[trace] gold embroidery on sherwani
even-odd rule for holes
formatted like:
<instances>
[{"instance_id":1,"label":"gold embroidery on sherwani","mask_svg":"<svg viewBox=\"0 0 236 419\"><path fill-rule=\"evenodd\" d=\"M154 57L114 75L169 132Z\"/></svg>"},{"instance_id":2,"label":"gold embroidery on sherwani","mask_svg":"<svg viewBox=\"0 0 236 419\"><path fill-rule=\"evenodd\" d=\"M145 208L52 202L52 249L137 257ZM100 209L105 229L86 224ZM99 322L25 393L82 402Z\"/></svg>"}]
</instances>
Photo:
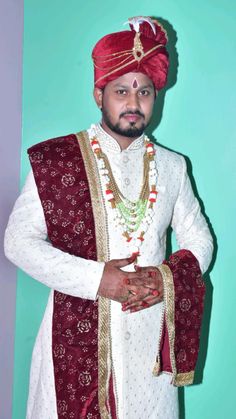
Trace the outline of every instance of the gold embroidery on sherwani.
<instances>
[{"instance_id":1,"label":"gold embroidery on sherwani","mask_svg":"<svg viewBox=\"0 0 236 419\"><path fill-rule=\"evenodd\" d=\"M90 144L87 132L84 131L77 134L76 135L79 142L80 148L82 154L88 180L94 217L96 237L97 259L100 262L109 260L109 251L108 228L105 206L96 163ZM110 325L110 300L99 296L98 301L98 383L98 395L100 414L103 419L110 419L111 417L107 408L107 404L109 387L109 380L111 372L112 363L111 362L111 348Z\"/></svg>"},{"instance_id":2,"label":"gold embroidery on sherwani","mask_svg":"<svg viewBox=\"0 0 236 419\"><path fill-rule=\"evenodd\" d=\"M191 372L182 373L178 373L173 383L174 385L179 386L191 385L193 383L194 375L194 371L189 371Z\"/></svg>"},{"instance_id":3,"label":"gold embroidery on sherwani","mask_svg":"<svg viewBox=\"0 0 236 419\"><path fill-rule=\"evenodd\" d=\"M158 266L158 268L162 275L163 281L164 292L164 296L165 318L168 332L169 340L170 354L170 358L173 376L173 380L172 381L175 385L176 374L177 376L175 357L174 349L175 339L175 294L174 289L173 276L170 268L166 265L163 264Z\"/></svg>"}]
</instances>

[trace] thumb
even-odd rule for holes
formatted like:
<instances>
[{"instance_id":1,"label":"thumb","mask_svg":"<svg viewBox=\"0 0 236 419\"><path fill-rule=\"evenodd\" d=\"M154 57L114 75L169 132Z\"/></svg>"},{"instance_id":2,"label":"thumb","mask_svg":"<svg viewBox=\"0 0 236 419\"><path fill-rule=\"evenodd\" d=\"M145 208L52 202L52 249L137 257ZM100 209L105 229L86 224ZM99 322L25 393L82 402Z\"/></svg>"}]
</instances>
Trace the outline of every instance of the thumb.
<instances>
[{"instance_id":1,"label":"thumb","mask_svg":"<svg viewBox=\"0 0 236 419\"><path fill-rule=\"evenodd\" d=\"M118 268L120 268L128 265L134 262L136 258L136 256L132 256L128 258L118 259L116 259L112 262L114 262L114 266Z\"/></svg>"}]
</instances>

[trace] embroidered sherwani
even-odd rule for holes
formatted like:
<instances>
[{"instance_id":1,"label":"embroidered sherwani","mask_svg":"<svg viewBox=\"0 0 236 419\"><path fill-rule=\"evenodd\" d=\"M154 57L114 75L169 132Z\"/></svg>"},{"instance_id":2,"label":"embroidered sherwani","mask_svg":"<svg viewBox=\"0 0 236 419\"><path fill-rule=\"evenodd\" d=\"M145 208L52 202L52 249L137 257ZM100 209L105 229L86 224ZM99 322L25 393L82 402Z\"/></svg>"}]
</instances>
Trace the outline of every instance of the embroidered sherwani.
<instances>
[{"instance_id":1,"label":"embroidered sherwani","mask_svg":"<svg viewBox=\"0 0 236 419\"><path fill-rule=\"evenodd\" d=\"M50 202L47 201L43 209L32 171L30 173L21 194L16 203L10 218L5 239L6 254L13 262L33 277L52 289L33 352L27 413L27 419L54 419L58 417L79 418L105 417L97 406L97 416L86 413L76 414L70 411L65 400L58 400L55 387L55 364L52 353L53 304L54 290L59 292L57 298L64 294L88 300L97 301L97 292L104 268L104 261L87 260L56 248L47 240L47 226L45 222L45 211L50 212ZM116 413L107 417L117 417L121 419L157 419L178 419L177 387L171 384L173 374L152 375L160 345L164 311L163 302L136 313L129 314L122 312L120 303L110 301L107 325L110 336L109 343L111 356L108 363L111 371ZM155 145L155 156L158 172L157 186L158 198L152 223L145 236L138 262L140 266L160 266L165 258L166 246L166 231L170 223L175 233L179 247L190 251L198 260L202 273L206 271L210 261L212 252L212 240L205 220L201 213L198 201L194 196L186 170L184 157ZM116 181L122 193L131 200L137 200L142 186L144 145L144 137L134 140L127 149L121 150L117 142L98 128L100 146L108 157ZM99 171L96 167L96 159L92 157L95 172L93 180L99 193L96 199L100 198L99 216L105 232L95 240L105 241L107 260L123 258L130 256L127 244L119 227L115 226L113 210L105 199L101 184ZM78 376L78 381L81 388L81 401L83 397L83 391L90 382L90 373L83 369L83 374ZM54 351L54 360L65 356L63 347L57 345ZM83 322L82 327L78 326L82 343L84 335L88 332L89 322ZM67 390L73 400L73 385L67 384ZM59 163L63 166L63 151L59 149ZM70 160L65 169L66 176L70 173ZM66 200L76 201L76 197L64 195ZM88 148L92 131L88 129L87 138ZM180 349L178 356L179 363L183 354ZM132 264L124 270L134 270ZM87 358L88 368L93 361ZM71 180L68 176L65 180L69 184ZM96 201L92 207L96 213ZM182 311L187 310L186 301ZM78 233L82 225L77 224ZM91 170L88 163L87 171Z\"/></svg>"}]
</instances>

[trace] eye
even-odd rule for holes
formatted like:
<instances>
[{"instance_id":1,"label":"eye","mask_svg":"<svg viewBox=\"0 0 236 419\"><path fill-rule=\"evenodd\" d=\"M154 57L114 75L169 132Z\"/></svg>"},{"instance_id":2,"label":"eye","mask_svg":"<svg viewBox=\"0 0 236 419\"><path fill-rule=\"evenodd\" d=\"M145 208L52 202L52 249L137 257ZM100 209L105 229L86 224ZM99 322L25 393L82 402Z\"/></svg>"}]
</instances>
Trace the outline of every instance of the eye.
<instances>
[{"instance_id":1,"label":"eye","mask_svg":"<svg viewBox=\"0 0 236 419\"><path fill-rule=\"evenodd\" d=\"M127 94L127 90L123 89L119 89L115 92L119 95L123 95L123 96Z\"/></svg>"},{"instance_id":2,"label":"eye","mask_svg":"<svg viewBox=\"0 0 236 419\"><path fill-rule=\"evenodd\" d=\"M142 89L144 90L139 91L139 95L142 96L149 96L150 95L150 91L146 89Z\"/></svg>"}]
</instances>

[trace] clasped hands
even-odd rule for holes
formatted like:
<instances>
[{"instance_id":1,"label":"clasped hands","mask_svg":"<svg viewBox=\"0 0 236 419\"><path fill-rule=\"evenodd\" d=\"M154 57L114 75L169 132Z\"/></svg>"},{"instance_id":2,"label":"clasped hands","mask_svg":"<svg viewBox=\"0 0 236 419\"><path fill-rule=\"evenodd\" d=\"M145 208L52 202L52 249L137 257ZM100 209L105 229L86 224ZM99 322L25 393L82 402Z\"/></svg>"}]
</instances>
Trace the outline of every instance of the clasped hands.
<instances>
[{"instance_id":1,"label":"clasped hands","mask_svg":"<svg viewBox=\"0 0 236 419\"><path fill-rule=\"evenodd\" d=\"M123 311L127 311L134 312L142 310L160 302L163 298L163 282L161 274L157 268L152 266L144 267L135 266L135 272L127 272L120 269L134 262L135 258L131 257L126 259L120 259L112 260L106 263L98 291L98 295L104 297L114 300L121 303Z\"/></svg>"}]
</instances>

